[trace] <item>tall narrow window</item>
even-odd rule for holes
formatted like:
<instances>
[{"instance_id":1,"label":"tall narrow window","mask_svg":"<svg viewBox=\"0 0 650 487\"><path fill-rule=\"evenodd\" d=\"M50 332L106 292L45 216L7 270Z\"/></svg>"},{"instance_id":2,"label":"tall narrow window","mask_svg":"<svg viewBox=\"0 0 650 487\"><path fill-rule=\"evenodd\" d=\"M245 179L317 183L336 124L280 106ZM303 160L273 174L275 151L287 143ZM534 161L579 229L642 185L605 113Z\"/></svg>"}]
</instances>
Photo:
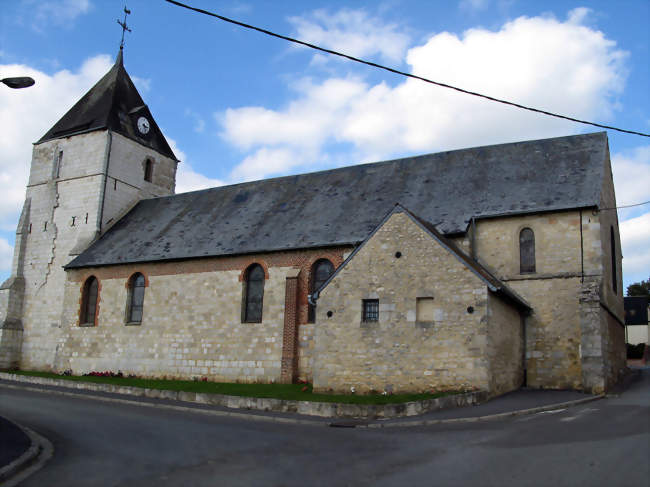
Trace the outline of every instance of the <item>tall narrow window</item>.
<instances>
[{"instance_id":1,"label":"tall narrow window","mask_svg":"<svg viewBox=\"0 0 650 487\"><path fill-rule=\"evenodd\" d=\"M617 279L616 252L615 235L613 225L610 229L611 251L611 262L612 282L612 286L614 293L617 293Z\"/></svg>"},{"instance_id":2,"label":"tall narrow window","mask_svg":"<svg viewBox=\"0 0 650 487\"><path fill-rule=\"evenodd\" d=\"M96 315L98 296L98 281L93 275L86 280L84 284L82 296L82 302L80 320L80 325L85 326L96 326Z\"/></svg>"},{"instance_id":3,"label":"tall narrow window","mask_svg":"<svg viewBox=\"0 0 650 487\"><path fill-rule=\"evenodd\" d=\"M55 160L54 174L54 178L57 179L60 177L60 172L62 161L63 156L63 152L64 151L60 150Z\"/></svg>"},{"instance_id":4,"label":"tall narrow window","mask_svg":"<svg viewBox=\"0 0 650 487\"><path fill-rule=\"evenodd\" d=\"M143 306L145 287L145 277L140 273L136 273L130 278L128 286L127 320L127 322L132 324L137 323L141 323L143 314Z\"/></svg>"},{"instance_id":5,"label":"tall narrow window","mask_svg":"<svg viewBox=\"0 0 650 487\"><path fill-rule=\"evenodd\" d=\"M263 296L264 292L264 283L265 277L263 268L258 264L253 264L248 269L246 275L244 303L243 322L250 323L262 323Z\"/></svg>"},{"instance_id":6,"label":"tall narrow window","mask_svg":"<svg viewBox=\"0 0 650 487\"><path fill-rule=\"evenodd\" d=\"M314 263L311 270L310 277L309 291L311 295L322 286L332 274L334 271L334 266L328 259L320 259ZM308 323L315 323L315 307L309 303L308 314Z\"/></svg>"},{"instance_id":7,"label":"tall narrow window","mask_svg":"<svg viewBox=\"0 0 650 487\"><path fill-rule=\"evenodd\" d=\"M519 237L520 253L520 274L529 273L536 273L535 254L535 239L533 231L529 228L525 228L521 230Z\"/></svg>"},{"instance_id":8,"label":"tall narrow window","mask_svg":"<svg viewBox=\"0 0 650 487\"><path fill-rule=\"evenodd\" d=\"M147 158L145 162L145 165L144 180L148 182L152 182L153 168L153 162L151 159Z\"/></svg>"}]
</instances>

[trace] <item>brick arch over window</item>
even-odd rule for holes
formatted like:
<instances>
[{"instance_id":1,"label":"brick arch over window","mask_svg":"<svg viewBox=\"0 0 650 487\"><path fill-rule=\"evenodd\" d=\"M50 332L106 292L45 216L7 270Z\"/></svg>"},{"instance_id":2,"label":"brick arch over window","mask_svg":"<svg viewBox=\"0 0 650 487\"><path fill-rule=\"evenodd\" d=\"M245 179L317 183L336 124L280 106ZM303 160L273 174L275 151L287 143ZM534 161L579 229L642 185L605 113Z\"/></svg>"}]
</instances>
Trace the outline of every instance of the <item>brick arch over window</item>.
<instances>
[{"instance_id":1,"label":"brick arch over window","mask_svg":"<svg viewBox=\"0 0 650 487\"><path fill-rule=\"evenodd\" d=\"M531 273L536 273L535 240L535 236L533 230L527 227L522 229L519 234L520 267L520 274Z\"/></svg>"},{"instance_id":2,"label":"brick arch over window","mask_svg":"<svg viewBox=\"0 0 650 487\"><path fill-rule=\"evenodd\" d=\"M323 285L334 272L335 268L331 261L324 258L322 258L315 261L311 267L309 278L309 294L311 294ZM315 307L309 303L308 308L308 316L307 323L315 323Z\"/></svg>"},{"instance_id":3,"label":"brick arch over window","mask_svg":"<svg viewBox=\"0 0 650 487\"><path fill-rule=\"evenodd\" d=\"M148 281L145 275L139 272L136 272L128 279L126 284L127 290L127 299L125 321L130 324L138 324L142 322L144 299L145 289L148 285Z\"/></svg>"},{"instance_id":4,"label":"brick arch over window","mask_svg":"<svg viewBox=\"0 0 650 487\"><path fill-rule=\"evenodd\" d=\"M247 323L262 323L263 300L265 277L264 267L256 263L249 266L246 270L244 282L244 290L242 302L242 322Z\"/></svg>"},{"instance_id":5,"label":"brick arch over window","mask_svg":"<svg viewBox=\"0 0 650 487\"><path fill-rule=\"evenodd\" d=\"M79 318L79 326L96 326L99 313L99 299L101 287L98 279L94 275L90 275L83 283L81 291Z\"/></svg>"},{"instance_id":6,"label":"brick arch over window","mask_svg":"<svg viewBox=\"0 0 650 487\"><path fill-rule=\"evenodd\" d=\"M269 279L269 275L268 266L266 262L262 260L258 259L259 260L252 260L248 262L241 272L238 279L241 283L246 281L247 273L251 266L256 264L262 267L264 273L264 277L267 281Z\"/></svg>"}]
</instances>

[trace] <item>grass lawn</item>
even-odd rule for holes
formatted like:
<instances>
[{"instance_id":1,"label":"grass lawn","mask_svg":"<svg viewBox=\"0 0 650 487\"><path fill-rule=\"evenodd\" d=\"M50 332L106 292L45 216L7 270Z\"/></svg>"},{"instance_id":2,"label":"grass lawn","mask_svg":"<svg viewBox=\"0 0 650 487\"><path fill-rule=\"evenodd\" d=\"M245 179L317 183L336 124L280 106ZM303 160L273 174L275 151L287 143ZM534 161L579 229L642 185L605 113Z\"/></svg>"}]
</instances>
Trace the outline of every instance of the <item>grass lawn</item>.
<instances>
[{"instance_id":1,"label":"grass lawn","mask_svg":"<svg viewBox=\"0 0 650 487\"><path fill-rule=\"evenodd\" d=\"M460 391L452 391L426 394L405 394L383 395L379 394L369 395L348 395L320 394L312 393L312 384L266 384L222 383L195 381L108 377L82 376L65 376L52 373L32 371L5 371L19 375L78 381L155 389L207 393L214 393L226 395L319 402L330 402L354 404L395 404L434 398L457 393ZM301 390L306 386L306 392Z\"/></svg>"}]
</instances>

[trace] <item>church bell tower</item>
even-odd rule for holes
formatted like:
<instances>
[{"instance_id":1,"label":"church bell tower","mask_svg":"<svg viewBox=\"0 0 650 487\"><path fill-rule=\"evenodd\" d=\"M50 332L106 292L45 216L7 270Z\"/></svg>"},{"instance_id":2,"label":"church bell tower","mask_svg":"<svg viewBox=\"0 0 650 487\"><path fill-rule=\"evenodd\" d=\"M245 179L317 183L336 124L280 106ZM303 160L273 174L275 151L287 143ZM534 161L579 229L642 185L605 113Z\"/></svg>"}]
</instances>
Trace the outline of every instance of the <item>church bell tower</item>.
<instances>
[{"instance_id":1,"label":"church bell tower","mask_svg":"<svg viewBox=\"0 0 650 487\"><path fill-rule=\"evenodd\" d=\"M173 194L178 161L123 65L123 53L121 49L113 66L34 146L26 197L16 234L11 277L0 286L0 369L19 367L25 369L50 370L54 365L58 351L65 275L64 266L124 215L141 199Z\"/></svg>"}]
</instances>

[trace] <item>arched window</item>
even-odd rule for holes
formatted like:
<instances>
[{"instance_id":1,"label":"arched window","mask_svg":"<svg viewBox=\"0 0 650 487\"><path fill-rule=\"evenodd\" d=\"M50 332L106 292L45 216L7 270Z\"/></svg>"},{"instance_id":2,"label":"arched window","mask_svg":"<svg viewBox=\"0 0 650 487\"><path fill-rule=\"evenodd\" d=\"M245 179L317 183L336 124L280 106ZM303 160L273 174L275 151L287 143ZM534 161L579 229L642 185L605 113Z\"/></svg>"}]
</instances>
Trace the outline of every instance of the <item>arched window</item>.
<instances>
[{"instance_id":1,"label":"arched window","mask_svg":"<svg viewBox=\"0 0 650 487\"><path fill-rule=\"evenodd\" d=\"M617 281L616 250L615 235L613 225L611 228L610 226L611 260L612 284L612 286L614 293L617 293Z\"/></svg>"},{"instance_id":2,"label":"arched window","mask_svg":"<svg viewBox=\"0 0 650 487\"><path fill-rule=\"evenodd\" d=\"M529 273L536 273L535 254L535 239L533 231L529 228L525 228L521 230L519 237L520 253L520 274Z\"/></svg>"},{"instance_id":3,"label":"arched window","mask_svg":"<svg viewBox=\"0 0 650 487\"><path fill-rule=\"evenodd\" d=\"M331 275L334 271L334 266L328 259L320 259L313 264L310 275L309 291L310 295L320 288ZM315 323L315 307L309 303L308 314L308 323Z\"/></svg>"},{"instance_id":4,"label":"arched window","mask_svg":"<svg viewBox=\"0 0 650 487\"><path fill-rule=\"evenodd\" d=\"M258 264L253 264L248 269L246 273L243 318L242 321L248 323L262 323L263 296L264 292L264 284L265 276L263 268Z\"/></svg>"},{"instance_id":5,"label":"arched window","mask_svg":"<svg viewBox=\"0 0 650 487\"><path fill-rule=\"evenodd\" d=\"M127 316L126 314L127 323L141 323L143 312L143 306L145 287L145 277L140 273L135 273L129 280L128 287Z\"/></svg>"},{"instance_id":6,"label":"arched window","mask_svg":"<svg viewBox=\"0 0 650 487\"><path fill-rule=\"evenodd\" d=\"M144 180L148 182L152 182L153 168L153 160L147 158L145 162L145 165Z\"/></svg>"},{"instance_id":7,"label":"arched window","mask_svg":"<svg viewBox=\"0 0 650 487\"><path fill-rule=\"evenodd\" d=\"M96 326L96 316L98 297L98 281L93 275L85 281L82 294L82 303L79 323L83 326Z\"/></svg>"}]
</instances>

